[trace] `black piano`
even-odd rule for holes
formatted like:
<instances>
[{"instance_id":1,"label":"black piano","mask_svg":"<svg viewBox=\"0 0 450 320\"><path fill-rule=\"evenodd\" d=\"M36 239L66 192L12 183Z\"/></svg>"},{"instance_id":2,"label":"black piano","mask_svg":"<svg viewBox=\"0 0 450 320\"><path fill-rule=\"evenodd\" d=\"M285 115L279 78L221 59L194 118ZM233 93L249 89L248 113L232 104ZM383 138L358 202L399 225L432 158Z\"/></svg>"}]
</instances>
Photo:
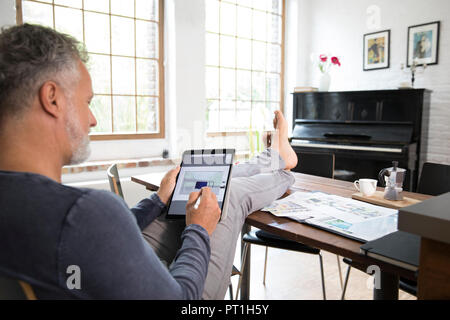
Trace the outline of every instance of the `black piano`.
<instances>
[{"instance_id":1,"label":"black piano","mask_svg":"<svg viewBox=\"0 0 450 320\"><path fill-rule=\"evenodd\" d=\"M417 185L418 174L421 150L422 117L424 110L429 110L430 98L431 91L424 89L407 89L399 90L356 91L336 92L310 92L294 93L292 146L299 156L301 162L301 152L332 153L335 157L334 178L351 181L361 178L377 178L380 169L392 166L392 161L398 161L400 167L408 170L404 185L404 190L414 191Z\"/></svg>"}]
</instances>

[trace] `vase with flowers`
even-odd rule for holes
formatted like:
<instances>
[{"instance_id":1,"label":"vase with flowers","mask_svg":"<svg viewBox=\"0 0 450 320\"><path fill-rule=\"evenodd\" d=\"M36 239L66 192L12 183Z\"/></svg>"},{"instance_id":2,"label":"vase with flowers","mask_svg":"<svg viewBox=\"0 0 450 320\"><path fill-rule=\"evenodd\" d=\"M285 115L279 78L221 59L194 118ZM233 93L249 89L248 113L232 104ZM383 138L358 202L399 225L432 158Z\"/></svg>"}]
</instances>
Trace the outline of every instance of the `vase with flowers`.
<instances>
[{"instance_id":1,"label":"vase with flowers","mask_svg":"<svg viewBox=\"0 0 450 320\"><path fill-rule=\"evenodd\" d=\"M321 72L321 76L320 80L319 91L328 91L330 86L331 78L329 72L331 68L331 67L336 66L340 67L341 65L340 61L338 57L324 54L320 54L318 59L317 59L315 63L317 63L318 67Z\"/></svg>"}]
</instances>

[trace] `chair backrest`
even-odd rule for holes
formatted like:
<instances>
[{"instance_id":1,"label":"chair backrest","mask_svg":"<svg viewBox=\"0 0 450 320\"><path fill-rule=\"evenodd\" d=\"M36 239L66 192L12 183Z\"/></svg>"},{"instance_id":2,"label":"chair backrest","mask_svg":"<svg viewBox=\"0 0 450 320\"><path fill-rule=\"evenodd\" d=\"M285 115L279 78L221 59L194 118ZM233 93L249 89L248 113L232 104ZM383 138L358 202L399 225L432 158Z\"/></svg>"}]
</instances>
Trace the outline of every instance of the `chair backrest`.
<instances>
[{"instance_id":1,"label":"chair backrest","mask_svg":"<svg viewBox=\"0 0 450 320\"><path fill-rule=\"evenodd\" d=\"M305 152L296 151L298 158L298 163L296 167L291 171L302 173L314 175L324 177L333 178L334 176L335 157L334 154L321 153Z\"/></svg>"},{"instance_id":2,"label":"chair backrest","mask_svg":"<svg viewBox=\"0 0 450 320\"><path fill-rule=\"evenodd\" d=\"M37 300L36 296L32 288L28 283L9 278L4 277L0 275L0 300Z\"/></svg>"},{"instance_id":3,"label":"chair backrest","mask_svg":"<svg viewBox=\"0 0 450 320\"><path fill-rule=\"evenodd\" d=\"M450 191L450 165L439 164L427 162L423 166L418 185L417 192L420 193L436 196Z\"/></svg>"},{"instance_id":4,"label":"chair backrest","mask_svg":"<svg viewBox=\"0 0 450 320\"><path fill-rule=\"evenodd\" d=\"M122 189L118 172L117 166L118 165L114 164L108 168L107 173L111 191L116 194L123 198L124 198Z\"/></svg>"}]
</instances>

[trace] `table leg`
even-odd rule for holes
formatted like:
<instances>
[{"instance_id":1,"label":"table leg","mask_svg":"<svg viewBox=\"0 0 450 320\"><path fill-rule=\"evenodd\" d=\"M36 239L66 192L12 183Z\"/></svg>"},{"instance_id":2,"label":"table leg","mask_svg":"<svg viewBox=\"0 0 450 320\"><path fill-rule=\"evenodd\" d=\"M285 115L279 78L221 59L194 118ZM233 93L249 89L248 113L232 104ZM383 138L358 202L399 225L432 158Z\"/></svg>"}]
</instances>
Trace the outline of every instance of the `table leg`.
<instances>
[{"instance_id":1,"label":"table leg","mask_svg":"<svg viewBox=\"0 0 450 320\"><path fill-rule=\"evenodd\" d=\"M373 300L398 300L399 290L399 276L388 273L381 271L379 275L380 279L378 290L376 282L373 291Z\"/></svg>"},{"instance_id":2,"label":"table leg","mask_svg":"<svg viewBox=\"0 0 450 320\"><path fill-rule=\"evenodd\" d=\"M242 281L240 291L241 292L240 297L241 300L249 300L250 292L250 268L251 250L251 246L249 245L248 247L246 259L245 264L241 266L241 270L244 269L244 271L241 276L242 277ZM244 242L242 241L242 237L248 232L249 232L251 228L248 224L244 223L241 233L241 262L243 257L244 249Z\"/></svg>"}]
</instances>

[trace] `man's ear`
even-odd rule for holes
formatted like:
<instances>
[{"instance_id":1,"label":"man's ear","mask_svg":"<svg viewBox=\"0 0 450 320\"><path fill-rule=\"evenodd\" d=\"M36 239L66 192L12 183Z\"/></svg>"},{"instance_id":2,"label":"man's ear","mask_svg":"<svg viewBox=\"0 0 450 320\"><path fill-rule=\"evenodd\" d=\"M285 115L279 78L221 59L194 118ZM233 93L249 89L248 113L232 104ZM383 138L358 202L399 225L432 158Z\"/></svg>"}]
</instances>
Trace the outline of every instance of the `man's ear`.
<instances>
[{"instance_id":1,"label":"man's ear","mask_svg":"<svg viewBox=\"0 0 450 320\"><path fill-rule=\"evenodd\" d=\"M46 81L39 90L39 100L42 108L45 112L53 117L58 118L62 115L62 104L64 97L61 87L53 81Z\"/></svg>"}]
</instances>

